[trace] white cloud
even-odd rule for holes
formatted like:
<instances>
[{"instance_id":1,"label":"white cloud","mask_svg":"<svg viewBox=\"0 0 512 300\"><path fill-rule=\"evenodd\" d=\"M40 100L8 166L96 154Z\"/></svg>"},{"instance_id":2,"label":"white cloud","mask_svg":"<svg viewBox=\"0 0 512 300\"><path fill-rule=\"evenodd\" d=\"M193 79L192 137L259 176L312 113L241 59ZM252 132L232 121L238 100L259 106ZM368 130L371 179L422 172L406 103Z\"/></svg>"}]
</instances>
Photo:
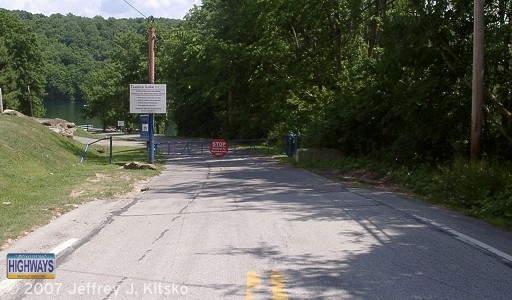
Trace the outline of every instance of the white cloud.
<instances>
[{"instance_id":1,"label":"white cloud","mask_svg":"<svg viewBox=\"0 0 512 300\"><path fill-rule=\"evenodd\" d=\"M61 0L57 1L53 0L0 0L0 8L4 8L10 10L24 10L33 13L40 13L46 15L57 13L66 14L70 13L78 16L93 17L97 15L101 15L105 18L111 17L118 18L138 18L143 16L123 0ZM125 0L129 3L143 14L147 16L182 19L193 6L202 4L200 0Z\"/></svg>"}]
</instances>

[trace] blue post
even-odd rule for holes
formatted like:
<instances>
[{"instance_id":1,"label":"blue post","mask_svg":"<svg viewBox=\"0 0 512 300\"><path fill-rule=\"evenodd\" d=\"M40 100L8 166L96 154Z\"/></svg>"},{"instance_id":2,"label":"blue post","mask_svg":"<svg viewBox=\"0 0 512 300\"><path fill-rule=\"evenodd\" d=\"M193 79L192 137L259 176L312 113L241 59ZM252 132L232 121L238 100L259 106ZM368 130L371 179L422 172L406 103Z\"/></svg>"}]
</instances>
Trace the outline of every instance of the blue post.
<instances>
[{"instance_id":1,"label":"blue post","mask_svg":"<svg viewBox=\"0 0 512 300\"><path fill-rule=\"evenodd\" d=\"M140 125L141 123L140 132L140 137L143 138L149 138L149 115L140 115Z\"/></svg>"},{"instance_id":2,"label":"blue post","mask_svg":"<svg viewBox=\"0 0 512 300\"><path fill-rule=\"evenodd\" d=\"M152 112L149 116L149 159L149 163L154 163L154 115Z\"/></svg>"},{"instance_id":3,"label":"blue post","mask_svg":"<svg viewBox=\"0 0 512 300\"><path fill-rule=\"evenodd\" d=\"M83 163L83 161L88 150L90 144L86 144L86 146L83 153L81 158L80 163Z\"/></svg>"},{"instance_id":4,"label":"blue post","mask_svg":"<svg viewBox=\"0 0 512 300\"><path fill-rule=\"evenodd\" d=\"M297 153L297 149L301 148L300 147L300 143L299 136L300 135L296 134L294 136L294 152Z\"/></svg>"},{"instance_id":5,"label":"blue post","mask_svg":"<svg viewBox=\"0 0 512 300\"><path fill-rule=\"evenodd\" d=\"M293 144L294 138L293 140L292 134L287 134L285 138L285 152L288 157L293 157Z\"/></svg>"}]
</instances>

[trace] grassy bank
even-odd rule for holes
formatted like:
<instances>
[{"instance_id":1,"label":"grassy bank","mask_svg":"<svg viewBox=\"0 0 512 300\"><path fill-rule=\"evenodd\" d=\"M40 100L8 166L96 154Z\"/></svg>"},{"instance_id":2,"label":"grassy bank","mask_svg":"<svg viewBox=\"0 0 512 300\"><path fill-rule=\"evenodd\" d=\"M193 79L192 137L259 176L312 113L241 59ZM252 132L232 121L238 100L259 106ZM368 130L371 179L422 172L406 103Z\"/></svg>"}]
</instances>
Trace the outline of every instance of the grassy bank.
<instances>
[{"instance_id":1,"label":"grassy bank","mask_svg":"<svg viewBox=\"0 0 512 300\"><path fill-rule=\"evenodd\" d=\"M134 160L144 161L146 154L144 148L114 147L114 165L108 165L108 153L99 153L93 149L87 155L86 162L80 165L79 161L84 145L72 140L62 137L27 117L0 116L0 247L8 240L14 239L38 226L47 223L53 218L76 207L78 204L95 199L113 198L131 191L136 183L157 174L158 171L141 171L125 170L119 166L123 163Z\"/></svg>"},{"instance_id":2,"label":"grassy bank","mask_svg":"<svg viewBox=\"0 0 512 300\"><path fill-rule=\"evenodd\" d=\"M345 158L340 160L328 162L302 164L298 166L306 168L323 176L336 180L408 192L417 197L437 205L456 210L468 215L485 220L496 225L512 230L512 162L489 162L483 161L476 163L471 163L460 158L449 165L439 167L421 166L410 168L368 158Z\"/></svg>"}]
</instances>

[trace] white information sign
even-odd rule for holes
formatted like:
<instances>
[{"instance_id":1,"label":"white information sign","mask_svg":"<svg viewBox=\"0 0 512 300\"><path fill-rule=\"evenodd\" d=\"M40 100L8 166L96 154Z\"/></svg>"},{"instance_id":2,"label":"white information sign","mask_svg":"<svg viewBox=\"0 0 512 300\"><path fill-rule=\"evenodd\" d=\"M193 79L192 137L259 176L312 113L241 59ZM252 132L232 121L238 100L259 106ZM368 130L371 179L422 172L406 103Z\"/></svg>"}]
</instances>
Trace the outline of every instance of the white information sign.
<instances>
[{"instance_id":1,"label":"white information sign","mask_svg":"<svg viewBox=\"0 0 512 300\"><path fill-rule=\"evenodd\" d=\"M130 84L130 113L166 113L166 84Z\"/></svg>"},{"instance_id":2,"label":"white information sign","mask_svg":"<svg viewBox=\"0 0 512 300\"><path fill-rule=\"evenodd\" d=\"M118 121L118 127L124 127L125 125L125 121Z\"/></svg>"}]
</instances>

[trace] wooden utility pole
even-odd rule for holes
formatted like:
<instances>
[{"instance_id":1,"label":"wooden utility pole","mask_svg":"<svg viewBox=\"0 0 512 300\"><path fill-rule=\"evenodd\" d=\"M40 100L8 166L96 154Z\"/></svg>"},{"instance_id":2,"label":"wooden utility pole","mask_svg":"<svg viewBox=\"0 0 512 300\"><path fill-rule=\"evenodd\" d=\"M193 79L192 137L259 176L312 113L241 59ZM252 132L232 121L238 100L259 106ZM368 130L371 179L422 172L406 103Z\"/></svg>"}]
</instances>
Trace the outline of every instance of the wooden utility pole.
<instances>
[{"instance_id":1,"label":"wooden utility pole","mask_svg":"<svg viewBox=\"0 0 512 300\"><path fill-rule=\"evenodd\" d=\"M153 19L154 18L150 17L150 21L151 23L148 32L149 37L148 38L149 50L148 48L149 54L148 52L149 60L149 83L154 85L155 69L155 53L154 49L155 41L155 29L153 26ZM149 117L149 158L149 163L154 163L154 122L155 114L150 112Z\"/></svg>"},{"instance_id":2,"label":"wooden utility pole","mask_svg":"<svg viewBox=\"0 0 512 300\"><path fill-rule=\"evenodd\" d=\"M30 112L32 118L33 116L33 105L31 95L30 86L27 86L28 92L28 97L30 108Z\"/></svg>"},{"instance_id":3,"label":"wooden utility pole","mask_svg":"<svg viewBox=\"0 0 512 300\"><path fill-rule=\"evenodd\" d=\"M151 26L148 31L149 33L149 82L150 84L154 84L155 78L155 73L154 75L155 69L155 53L154 49L155 41L155 29L151 24Z\"/></svg>"},{"instance_id":4,"label":"wooden utility pole","mask_svg":"<svg viewBox=\"0 0 512 300\"><path fill-rule=\"evenodd\" d=\"M476 161L480 159L482 151L482 133L483 99L484 55L484 0L474 0L474 30L473 53L473 71L472 94L472 111L471 134L471 150L470 157L472 161Z\"/></svg>"}]
</instances>

